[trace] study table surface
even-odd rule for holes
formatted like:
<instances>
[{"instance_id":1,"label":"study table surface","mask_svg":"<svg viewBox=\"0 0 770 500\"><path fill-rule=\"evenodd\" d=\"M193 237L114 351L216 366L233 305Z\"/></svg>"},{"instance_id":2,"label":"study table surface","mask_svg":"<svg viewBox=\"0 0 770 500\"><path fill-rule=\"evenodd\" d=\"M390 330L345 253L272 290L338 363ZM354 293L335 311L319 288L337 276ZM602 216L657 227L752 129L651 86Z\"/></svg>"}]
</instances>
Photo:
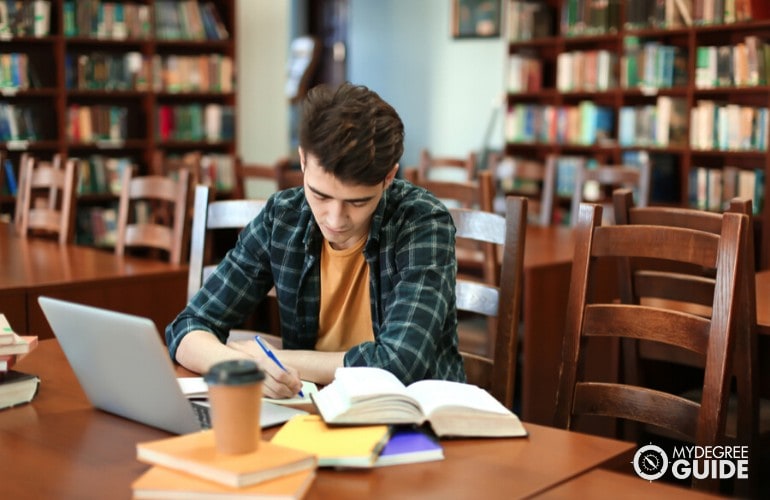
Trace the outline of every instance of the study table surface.
<instances>
[{"instance_id":1,"label":"study table surface","mask_svg":"<svg viewBox=\"0 0 770 500\"><path fill-rule=\"evenodd\" d=\"M0 475L4 498L23 499L54 498L58 499L131 498L130 484L149 467L136 460L136 443L170 436L166 432L99 411L90 406L56 340L41 341L38 348L17 364L17 369L41 376L40 391L32 403L0 412ZM529 438L443 440L445 459L441 461L367 470L343 471L320 469L306 499L383 498L519 498L537 493L568 479L575 477L621 455L632 453L634 444L527 423ZM270 437L276 429L265 431L265 437Z\"/></svg>"},{"instance_id":2,"label":"study table surface","mask_svg":"<svg viewBox=\"0 0 770 500\"><path fill-rule=\"evenodd\" d=\"M188 266L171 264L157 260L117 256L111 252L91 247L72 245L60 245L56 242L40 238L21 238L14 235L12 224L0 223L0 312L5 313L15 330L45 338L52 337L52 332L36 301L38 296L46 295L147 317L153 320L159 328L164 327L185 306Z\"/></svg>"}]
</instances>

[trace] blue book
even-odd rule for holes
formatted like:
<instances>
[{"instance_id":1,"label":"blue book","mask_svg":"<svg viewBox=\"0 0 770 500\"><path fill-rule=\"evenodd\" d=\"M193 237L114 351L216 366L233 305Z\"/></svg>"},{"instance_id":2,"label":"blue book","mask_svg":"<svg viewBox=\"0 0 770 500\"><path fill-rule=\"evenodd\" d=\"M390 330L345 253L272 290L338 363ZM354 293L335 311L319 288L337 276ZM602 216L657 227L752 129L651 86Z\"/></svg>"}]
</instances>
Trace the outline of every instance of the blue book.
<instances>
[{"instance_id":1,"label":"blue book","mask_svg":"<svg viewBox=\"0 0 770 500\"><path fill-rule=\"evenodd\" d=\"M6 184L8 189L9 194L16 195L18 190L17 181L14 169L13 164L10 159L6 159L4 163L5 174L7 180Z\"/></svg>"},{"instance_id":2,"label":"blue book","mask_svg":"<svg viewBox=\"0 0 770 500\"><path fill-rule=\"evenodd\" d=\"M419 427L397 427L392 431L391 436L373 466L377 467L422 462L444 460L443 449L438 441L429 431Z\"/></svg>"}]
</instances>

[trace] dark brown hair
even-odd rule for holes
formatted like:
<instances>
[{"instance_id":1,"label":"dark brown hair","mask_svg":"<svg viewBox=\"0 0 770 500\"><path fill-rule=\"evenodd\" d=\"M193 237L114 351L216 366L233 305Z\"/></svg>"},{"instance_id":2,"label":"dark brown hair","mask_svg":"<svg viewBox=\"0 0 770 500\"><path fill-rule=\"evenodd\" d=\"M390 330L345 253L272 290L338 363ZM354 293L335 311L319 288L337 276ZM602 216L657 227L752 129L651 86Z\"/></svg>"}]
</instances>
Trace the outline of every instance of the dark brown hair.
<instances>
[{"instance_id":1,"label":"dark brown hair","mask_svg":"<svg viewBox=\"0 0 770 500\"><path fill-rule=\"evenodd\" d=\"M343 182L364 185L375 185L381 183L399 160L403 152L404 126L395 109L381 98L378 94L364 86L345 83L334 89L326 85L319 85L309 91L302 105L302 117L299 133L300 145L306 153L314 154L323 169Z\"/></svg>"}]
</instances>

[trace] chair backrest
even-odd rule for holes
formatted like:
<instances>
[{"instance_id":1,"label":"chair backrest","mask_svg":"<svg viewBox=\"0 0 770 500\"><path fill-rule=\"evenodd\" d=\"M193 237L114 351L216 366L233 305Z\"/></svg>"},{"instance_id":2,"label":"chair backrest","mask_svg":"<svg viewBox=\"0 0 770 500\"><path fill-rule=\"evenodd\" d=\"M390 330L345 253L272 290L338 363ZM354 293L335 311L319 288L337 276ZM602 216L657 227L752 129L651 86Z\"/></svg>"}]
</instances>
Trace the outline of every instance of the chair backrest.
<instances>
[{"instance_id":1,"label":"chair backrest","mask_svg":"<svg viewBox=\"0 0 770 500\"><path fill-rule=\"evenodd\" d=\"M731 377L732 359L739 322L741 276L741 259L745 258L748 219L745 215L730 213L723 215L720 234L687 228L658 225L601 225L602 206L582 203L579 208L559 385L555 418L558 427L573 428L579 416L585 414L606 416L644 423L666 429L697 445L706 446L720 444L724 438ZM694 353L701 358L704 371L702 398L699 403L662 390L630 384L587 380L584 371L584 346L591 337L646 340L658 342ZM599 260L608 258L623 263L626 259L665 260L714 270L714 292L712 296L710 317L610 298L602 303L590 292L605 277L595 271ZM622 270L622 264L618 271L620 290L631 290L640 278Z\"/></svg>"},{"instance_id":2,"label":"chair backrest","mask_svg":"<svg viewBox=\"0 0 770 500\"><path fill-rule=\"evenodd\" d=\"M283 190L304 185L304 174L301 169L296 167L288 158L277 161L275 168L276 181L278 190Z\"/></svg>"},{"instance_id":3,"label":"chair backrest","mask_svg":"<svg viewBox=\"0 0 770 500\"><path fill-rule=\"evenodd\" d=\"M417 169L411 168L404 171L406 180L429 191L439 199L446 203L448 207L475 209L487 212L493 212L494 186L491 173L487 170L480 171L475 180L461 182L430 180L421 180ZM485 282L496 285L498 281L500 269L496 256L494 245L482 243L478 244L461 246L458 250L458 267L461 273L468 269L471 274L480 274Z\"/></svg>"},{"instance_id":4,"label":"chair backrest","mask_svg":"<svg viewBox=\"0 0 770 500\"><path fill-rule=\"evenodd\" d=\"M418 179L423 180L466 181L473 180L476 176L477 165L478 163L476 153L470 152L467 157L435 156L430 153L428 149L421 149L420 162L418 168Z\"/></svg>"},{"instance_id":5,"label":"chair backrest","mask_svg":"<svg viewBox=\"0 0 770 500\"><path fill-rule=\"evenodd\" d=\"M149 171L150 175L169 177L168 176L174 177L182 170L186 170L188 174L190 185L195 186L204 182L202 162L203 162L201 151L192 151L179 155L168 155L159 150L154 152Z\"/></svg>"},{"instance_id":6,"label":"chair backrest","mask_svg":"<svg viewBox=\"0 0 770 500\"><path fill-rule=\"evenodd\" d=\"M518 346L518 327L520 318L523 269L523 260L526 230L527 199L522 197L506 197L505 216L488 212L458 208L450 209L457 231L456 236L502 247L502 264L498 286L458 279L456 286L457 310L496 318L495 346L489 356L481 356L474 353L462 352L469 383L485 388L508 408L512 409Z\"/></svg>"},{"instance_id":7,"label":"chair backrest","mask_svg":"<svg viewBox=\"0 0 770 500\"><path fill-rule=\"evenodd\" d=\"M246 198L247 190L246 186L249 180L254 180L267 181L277 186L277 181L276 164L252 163L247 163L237 156L235 163L235 184L233 192L233 198L238 199L242 199ZM283 159L279 159L277 163L283 161Z\"/></svg>"},{"instance_id":8,"label":"chair backrest","mask_svg":"<svg viewBox=\"0 0 770 500\"><path fill-rule=\"evenodd\" d=\"M59 156L55 157L53 162L42 162L29 155L24 155L20 167L20 183L16 203L15 222L18 234L25 237L31 233L53 234L58 236L59 244L70 242L75 208L76 169L74 159L69 159L62 169Z\"/></svg>"},{"instance_id":9,"label":"chair backrest","mask_svg":"<svg viewBox=\"0 0 770 500\"><path fill-rule=\"evenodd\" d=\"M611 197L610 192L618 188L629 188L636 192L639 206L647 206L649 200L650 170L649 158L645 157L638 166L626 165L600 165L593 168L587 168L584 161L576 170L574 187L571 206L571 225L576 226L579 203L587 201L605 204L605 217L609 222L612 216L611 201L605 202ZM596 200L586 199L584 196L586 187L590 182L598 191Z\"/></svg>"},{"instance_id":10,"label":"chair backrest","mask_svg":"<svg viewBox=\"0 0 770 500\"><path fill-rule=\"evenodd\" d=\"M489 163L497 188L498 199L504 199L505 195L524 196L528 198L528 219L530 223L541 226L547 226L551 225L553 217L556 176L555 175L555 155L549 155L545 162L520 158L502 157L498 154L490 154Z\"/></svg>"},{"instance_id":11,"label":"chair backrest","mask_svg":"<svg viewBox=\"0 0 770 500\"><path fill-rule=\"evenodd\" d=\"M124 255L127 248L140 248L161 250L167 253L169 262L179 265L183 260L183 251L185 246L186 226L188 214L188 196L190 175L186 169L177 170L176 179L163 175L133 176L132 168L126 168L122 174L115 251L117 255Z\"/></svg>"},{"instance_id":12,"label":"chair backrest","mask_svg":"<svg viewBox=\"0 0 770 500\"><path fill-rule=\"evenodd\" d=\"M188 300L198 291L216 264L212 262L210 239L211 234L208 230L229 229L240 229L244 227L255 217L259 214L266 204L266 200L250 199L240 199L212 201L213 193L209 186L199 185L195 187L194 212L190 242L190 252L187 296Z\"/></svg>"},{"instance_id":13,"label":"chair backrest","mask_svg":"<svg viewBox=\"0 0 770 500\"><path fill-rule=\"evenodd\" d=\"M745 237L743 258L740 262L739 307L733 367L737 384L738 402L736 428L728 430L728 434L749 445L756 439L758 408L758 371L756 325L756 290L754 278L754 250L752 224L752 201L745 198L732 198L726 211L746 215L749 222ZM683 266L679 263L664 263L654 260L627 259L619 263L633 278L628 289L621 290L621 300L627 303L652 303L657 306L692 312L711 317L716 283L713 269L696 266ZM718 235L722 232L723 214L700 210L674 207L638 207L634 205L633 193L627 189L618 189L612 193L616 224L646 225L651 224L693 229ZM622 352L625 380L639 381L639 359L648 358L700 366L699 359L693 360L679 356L671 357L666 350L627 341Z\"/></svg>"}]
</instances>

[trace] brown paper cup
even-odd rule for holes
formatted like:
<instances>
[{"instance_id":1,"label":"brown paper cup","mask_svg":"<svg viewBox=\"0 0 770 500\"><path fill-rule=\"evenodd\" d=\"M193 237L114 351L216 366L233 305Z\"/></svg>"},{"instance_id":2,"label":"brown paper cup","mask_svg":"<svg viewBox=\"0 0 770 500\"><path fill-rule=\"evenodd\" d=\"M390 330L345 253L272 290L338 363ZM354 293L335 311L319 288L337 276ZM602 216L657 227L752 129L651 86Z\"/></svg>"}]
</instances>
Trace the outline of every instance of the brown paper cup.
<instances>
[{"instance_id":1,"label":"brown paper cup","mask_svg":"<svg viewBox=\"0 0 770 500\"><path fill-rule=\"evenodd\" d=\"M211 407L211 417L217 450L224 454L243 454L257 450L261 435L260 418L262 391L262 385L265 376L254 361L238 360L215 364L204 377L209 387L209 400Z\"/></svg>"}]
</instances>

